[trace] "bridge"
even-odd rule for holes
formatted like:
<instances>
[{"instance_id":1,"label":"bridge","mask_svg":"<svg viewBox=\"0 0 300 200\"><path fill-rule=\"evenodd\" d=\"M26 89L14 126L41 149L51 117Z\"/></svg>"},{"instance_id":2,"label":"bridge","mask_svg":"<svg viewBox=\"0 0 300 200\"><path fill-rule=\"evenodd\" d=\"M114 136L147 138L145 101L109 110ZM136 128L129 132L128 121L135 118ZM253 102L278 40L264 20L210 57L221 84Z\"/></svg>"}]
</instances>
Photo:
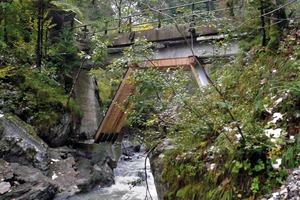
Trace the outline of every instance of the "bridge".
<instances>
[{"instance_id":1,"label":"bridge","mask_svg":"<svg viewBox=\"0 0 300 200\"><path fill-rule=\"evenodd\" d=\"M121 130L126 120L127 115L124 110L130 110L132 106L128 103L123 104L128 97L132 95L136 87L127 81L133 71L138 69L138 65L144 66L145 64L150 67L154 67L158 69L165 68L171 68L184 67L192 70L199 87L203 86L209 83L207 79L205 70L201 63L204 63L207 58L231 56L235 55L238 49L237 41L231 43L231 47L225 50L220 50L218 53L213 47L212 42L219 40L225 39L226 35L220 35L215 30L208 28L198 32L190 33L187 28L189 27L181 26L179 30L172 28L161 29L136 32L133 37L131 33L119 34L113 42L113 46L108 48L109 56L109 60L111 63L113 59L121 57L121 53L125 48L133 43L134 38L144 38L157 44L155 48L156 54L141 63L135 63L136 65L128 68L124 76L121 84L109 107L109 108L96 133L94 139L96 143L108 141L114 142ZM193 46L188 42L193 41ZM119 107L122 104L123 109Z\"/></svg>"},{"instance_id":2,"label":"bridge","mask_svg":"<svg viewBox=\"0 0 300 200\"><path fill-rule=\"evenodd\" d=\"M131 110L131 105L124 100L133 94L136 86L131 84L127 81L134 70L138 70L142 66L154 67L159 70L160 69L170 68L174 69L181 67L192 70L199 87L201 87L209 83L208 77L204 67L205 62L208 58L225 57L233 56L237 53L238 47L236 40L232 40L229 46L223 46L225 48L215 47L214 43L225 39L229 36L218 33L220 28L211 23L225 16L224 9L217 9L216 1L208 0L195 3L177 6L168 9L175 9L185 6L191 7L190 22L182 25L162 26L163 22L162 16L166 15L162 12L167 10L160 10L158 13L158 20L154 22L157 26L147 30L138 30L134 28L142 24L135 24L131 21L139 14L117 19L119 27L113 28L106 28L104 31L104 37L109 34L111 37L110 31L114 33L110 46L108 46L108 57L107 62L111 63L114 59L121 58L124 50L134 44L135 40L139 38L155 43L153 50L156 53L151 56L143 59L138 63L133 63L129 66L117 91L107 111L94 136L94 143L105 142L114 142L118 136L126 120L127 115L122 108L121 110L120 103L125 110ZM207 5L207 9L200 12L194 8L199 4ZM126 31L122 30L121 21L125 19L130 22L126 27ZM195 17L199 16L205 19L199 20ZM219 16L212 18L209 21L209 16ZM84 25L82 27L86 30L88 25Z\"/></svg>"}]
</instances>

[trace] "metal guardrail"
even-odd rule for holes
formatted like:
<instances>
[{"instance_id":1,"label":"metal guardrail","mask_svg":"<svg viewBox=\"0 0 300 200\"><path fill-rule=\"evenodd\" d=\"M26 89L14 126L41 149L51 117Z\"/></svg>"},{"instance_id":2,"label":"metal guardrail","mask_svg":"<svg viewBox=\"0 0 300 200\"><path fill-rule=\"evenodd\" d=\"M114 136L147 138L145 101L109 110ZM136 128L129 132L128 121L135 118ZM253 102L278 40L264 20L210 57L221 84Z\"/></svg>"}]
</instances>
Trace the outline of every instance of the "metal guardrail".
<instances>
[{"instance_id":1,"label":"metal guardrail","mask_svg":"<svg viewBox=\"0 0 300 200\"><path fill-rule=\"evenodd\" d=\"M193 3L184 4L166 8L156 10L149 8L131 15L126 16L105 21L102 29L100 31L99 29L95 32L104 32L104 34L108 34L111 31L122 33L134 31L136 29L143 29L142 25L148 25L148 29L160 28L167 24L171 24L180 20L185 20L185 24L194 25L197 20L205 19L206 20L214 16L225 16L222 13L227 11L229 9L225 8L217 9L221 0L206 0ZM82 28L83 31L96 24L90 24L82 25L70 28L73 29ZM205 8L200 10L196 7L202 4ZM170 14L170 11L174 10L175 8L176 14ZM188 13L183 12L185 8ZM150 18L153 20L148 20Z\"/></svg>"}]
</instances>

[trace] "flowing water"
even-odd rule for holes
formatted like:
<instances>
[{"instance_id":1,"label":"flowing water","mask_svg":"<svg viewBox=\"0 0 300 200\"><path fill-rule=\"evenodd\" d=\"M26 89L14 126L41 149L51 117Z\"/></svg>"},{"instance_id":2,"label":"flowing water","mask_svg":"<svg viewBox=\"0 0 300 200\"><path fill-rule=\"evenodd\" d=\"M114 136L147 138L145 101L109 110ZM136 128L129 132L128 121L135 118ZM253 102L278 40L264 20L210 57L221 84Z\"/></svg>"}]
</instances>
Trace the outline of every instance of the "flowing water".
<instances>
[{"instance_id":1,"label":"flowing water","mask_svg":"<svg viewBox=\"0 0 300 200\"><path fill-rule=\"evenodd\" d=\"M146 155L142 153L135 153L131 160L127 160L121 159L118 164L118 167L114 170L115 178L115 184L110 187L104 188L99 189L86 194L79 195L75 196L83 200L157 200L157 195L152 174L150 168L149 160L147 158L146 164L147 178L149 190L150 194L145 192L147 192L147 185L145 181L145 159Z\"/></svg>"}]
</instances>

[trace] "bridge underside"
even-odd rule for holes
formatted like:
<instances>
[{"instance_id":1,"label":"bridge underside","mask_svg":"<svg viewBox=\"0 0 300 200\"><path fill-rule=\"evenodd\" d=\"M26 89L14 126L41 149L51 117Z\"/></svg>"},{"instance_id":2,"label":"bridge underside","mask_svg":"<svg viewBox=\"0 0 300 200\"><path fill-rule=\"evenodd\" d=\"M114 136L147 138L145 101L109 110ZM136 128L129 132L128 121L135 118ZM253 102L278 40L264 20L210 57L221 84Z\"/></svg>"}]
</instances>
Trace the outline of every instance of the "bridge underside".
<instances>
[{"instance_id":1,"label":"bridge underside","mask_svg":"<svg viewBox=\"0 0 300 200\"><path fill-rule=\"evenodd\" d=\"M101 123L95 135L94 139L96 143L103 142L114 142L118 136L125 122L127 117L127 113L125 111L131 110L131 105L125 100L134 93L135 86L128 81L133 71L139 69L136 67L129 67L126 72L116 94L115 95L104 118ZM179 67L184 67L192 70L196 78L198 85L201 86L208 84L208 82L203 68L198 63L195 57L184 57L186 58L164 59L160 59L152 60L147 63L149 67L154 67L158 69L174 68L175 69Z\"/></svg>"}]
</instances>

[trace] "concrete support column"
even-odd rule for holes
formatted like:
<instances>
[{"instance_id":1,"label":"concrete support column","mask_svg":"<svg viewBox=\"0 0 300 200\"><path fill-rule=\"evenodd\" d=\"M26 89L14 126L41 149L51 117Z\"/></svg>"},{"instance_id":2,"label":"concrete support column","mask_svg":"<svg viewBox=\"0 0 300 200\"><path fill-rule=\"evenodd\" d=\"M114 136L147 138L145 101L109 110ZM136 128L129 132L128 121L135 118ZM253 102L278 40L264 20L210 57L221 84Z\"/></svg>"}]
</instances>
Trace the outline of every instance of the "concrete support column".
<instances>
[{"instance_id":1,"label":"concrete support column","mask_svg":"<svg viewBox=\"0 0 300 200\"><path fill-rule=\"evenodd\" d=\"M205 70L202 66L197 63L195 65L191 65L191 68L193 72L199 87L205 86L205 85L209 84L209 82L206 76L206 74Z\"/></svg>"}]
</instances>

